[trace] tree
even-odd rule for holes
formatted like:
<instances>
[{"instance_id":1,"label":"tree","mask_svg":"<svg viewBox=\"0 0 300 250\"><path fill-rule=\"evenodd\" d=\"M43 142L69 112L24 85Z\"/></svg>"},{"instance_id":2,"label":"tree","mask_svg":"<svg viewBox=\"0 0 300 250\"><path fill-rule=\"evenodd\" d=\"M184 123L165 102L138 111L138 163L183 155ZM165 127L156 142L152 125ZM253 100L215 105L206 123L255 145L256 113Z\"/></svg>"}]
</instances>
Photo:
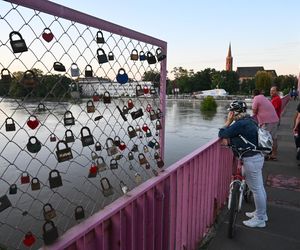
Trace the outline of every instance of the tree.
<instances>
[{"instance_id":1,"label":"tree","mask_svg":"<svg viewBox=\"0 0 300 250\"><path fill-rule=\"evenodd\" d=\"M142 78L143 81L149 81L153 83L155 88L156 87L159 88L160 84L160 73L158 71L150 70L152 71L148 71L144 72L144 74Z\"/></svg>"},{"instance_id":2,"label":"tree","mask_svg":"<svg viewBox=\"0 0 300 250\"><path fill-rule=\"evenodd\" d=\"M258 71L255 76L255 84L256 88L262 91L266 94L269 93L270 87L271 89L272 81L272 77L271 73L264 71Z\"/></svg>"}]
</instances>

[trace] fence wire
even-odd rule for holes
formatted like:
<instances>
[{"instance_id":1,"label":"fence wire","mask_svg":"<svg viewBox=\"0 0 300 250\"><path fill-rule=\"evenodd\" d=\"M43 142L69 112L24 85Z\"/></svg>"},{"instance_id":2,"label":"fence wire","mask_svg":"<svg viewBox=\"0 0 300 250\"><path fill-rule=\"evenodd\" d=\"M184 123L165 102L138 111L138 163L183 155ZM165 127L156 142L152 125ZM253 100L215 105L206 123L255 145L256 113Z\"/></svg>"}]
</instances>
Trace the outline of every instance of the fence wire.
<instances>
[{"instance_id":1,"label":"fence wire","mask_svg":"<svg viewBox=\"0 0 300 250\"><path fill-rule=\"evenodd\" d=\"M165 57L161 49L152 45L36 11L6 2L0 1L0 68L1 72L0 91L0 249L36 249L45 244L50 244L59 235L104 207L142 182L157 174L164 166L160 153L159 137L162 130L159 93L160 73L160 63Z\"/></svg>"}]
</instances>

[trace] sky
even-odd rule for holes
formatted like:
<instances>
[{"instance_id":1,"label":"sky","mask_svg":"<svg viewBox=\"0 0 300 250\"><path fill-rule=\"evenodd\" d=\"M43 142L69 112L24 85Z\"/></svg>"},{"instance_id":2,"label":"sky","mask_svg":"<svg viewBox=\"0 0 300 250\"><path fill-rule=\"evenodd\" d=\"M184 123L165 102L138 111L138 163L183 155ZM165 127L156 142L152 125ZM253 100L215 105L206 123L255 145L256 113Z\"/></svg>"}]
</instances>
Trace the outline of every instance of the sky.
<instances>
[{"instance_id":1,"label":"sky","mask_svg":"<svg viewBox=\"0 0 300 250\"><path fill-rule=\"evenodd\" d=\"M174 67L182 67L189 70L199 71L206 68L225 69L225 62L229 45L231 41L233 60L233 68L245 66L262 66L266 69L275 69L278 75L283 74L291 74L298 75L300 71L300 38L299 25L300 1L296 0L179 0L165 1L160 0L143 1L139 0L115 0L107 1L91 0L87 1L77 0L54 0L52 1L99 18L146 34L168 42L168 71L171 72Z\"/></svg>"}]
</instances>

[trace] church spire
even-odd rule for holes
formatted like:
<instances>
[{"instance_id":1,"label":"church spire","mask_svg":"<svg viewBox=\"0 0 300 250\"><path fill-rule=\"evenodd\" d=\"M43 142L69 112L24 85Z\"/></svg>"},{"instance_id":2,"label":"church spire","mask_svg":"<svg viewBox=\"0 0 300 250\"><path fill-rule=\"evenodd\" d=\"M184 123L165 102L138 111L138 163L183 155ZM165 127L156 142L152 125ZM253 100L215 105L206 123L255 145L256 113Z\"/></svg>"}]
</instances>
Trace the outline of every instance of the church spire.
<instances>
[{"instance_id":1,"label":"church spire","mask_svg":"<svg viewBox=\"0 0 300 250\"><path fill-rule=\"evenodd\" d=\"M229 44L228 54L226 58L226 71L232 71L233 65L233 58L231 52L231 41Z\"/></svg>"}]
</instances>

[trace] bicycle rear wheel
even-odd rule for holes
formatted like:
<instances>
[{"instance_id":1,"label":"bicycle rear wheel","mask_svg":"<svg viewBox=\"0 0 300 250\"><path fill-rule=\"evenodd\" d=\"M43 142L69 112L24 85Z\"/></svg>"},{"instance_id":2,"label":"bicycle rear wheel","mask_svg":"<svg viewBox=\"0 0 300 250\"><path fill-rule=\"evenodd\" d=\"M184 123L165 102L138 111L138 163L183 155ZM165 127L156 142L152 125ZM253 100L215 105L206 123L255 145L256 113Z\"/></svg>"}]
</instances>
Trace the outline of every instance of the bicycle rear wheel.
<instances>
[{"instance_id":1,"label":"bicycle rear wheel","mask_svg":"<svg viewBox=\"0 0 300 250\"><path fill-rule=\"evenodd\" d=\"M233 238L235 234L235 225L238 212L238 208L240 193L240 184L236 182L232 184L233 185L231 197L230 207L229 211L229 215L228 234L228 238Z\"/></svg>"}]
</instances>

